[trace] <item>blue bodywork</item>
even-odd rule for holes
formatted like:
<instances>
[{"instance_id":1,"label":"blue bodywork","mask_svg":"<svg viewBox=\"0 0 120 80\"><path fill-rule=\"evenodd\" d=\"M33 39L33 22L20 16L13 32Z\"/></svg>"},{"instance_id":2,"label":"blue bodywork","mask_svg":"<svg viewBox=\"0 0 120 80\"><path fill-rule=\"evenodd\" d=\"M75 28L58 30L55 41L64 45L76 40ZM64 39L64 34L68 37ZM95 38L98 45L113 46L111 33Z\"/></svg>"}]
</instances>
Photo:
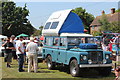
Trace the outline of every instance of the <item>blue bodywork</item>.
<instances>
[{"instance_id":1,"label":"blue bodywork","mask_svg":"<svg viewBox=\"0 0 120 80\"><path fill-rule=\"evenodd\" d=\"M89 59L85 60L87 61L80 62L80 55L86 55L87 56L88 55L88 51L102 51L98 49L86 49L88 50L80 49L74 49L66 50L62 49L64 50L60 49L55 49L47 48L43 48L44 53L43 51L43 57L45 58L48 56L46 55L51 55L52 59L53 62L67 64L65 65L69 65L69 63L73 58L77 60L78 62L78 64L88 64L87 60ZM107 51L102 52L104 53L103 57L104 59L106 54L111 54L111 52ZM111 63L111 60L108 60L107 63Z\"/></svg>"},{"instance_id":2,"label":"blue bodywork","mask_svg":"<svg viewBox=\"0 0 120 80\"><path fill-rule=\"evenodd\" d=\"M89 53L90 52L99 52L96 54L99 54L100 51L102 55L102 56L100 60L102 61L102 60L106 58L104 57L108 54L109 55L112 53L108 51L103 51L100 49L82 49L78 47L76 48L70 48L70 45L69 47L68 43L65 44L67 45L63 47L59 45L57 45L59 46L55 46L51 44L52 45L44 45L43 52L42 57L43 55L44 60L48 55L51 55L53 63L54 62L59 63L67 65L69 65L69 64L72 59L76 59L79 65L80 64L88 64L88 58L87 59L83 61L81 61L81 55L87 56L88 57ZM112 62L112 60L108 59L106 59L107 61L106 65L107 64L108 64ZM53 40L53 38L57 38L58 40L58 42L60 45L60 39L59 41L58 37L50 37L52 38L50 39ZM59 37L60 38L68 38L66 37ZM50 42L52 43L53 41ZM48 38L50 38L49 36Z\"/></svg>"}]
</instances>

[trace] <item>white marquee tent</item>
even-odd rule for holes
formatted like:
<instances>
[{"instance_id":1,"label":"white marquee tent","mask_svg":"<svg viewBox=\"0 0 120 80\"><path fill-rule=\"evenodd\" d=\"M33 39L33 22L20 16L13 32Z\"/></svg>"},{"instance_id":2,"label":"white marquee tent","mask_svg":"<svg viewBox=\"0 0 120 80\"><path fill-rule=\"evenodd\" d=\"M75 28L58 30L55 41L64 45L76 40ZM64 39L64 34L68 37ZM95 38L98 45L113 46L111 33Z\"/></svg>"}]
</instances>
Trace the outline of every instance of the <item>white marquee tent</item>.
<instances>
[{"instance_id":1,"label":"white marquee tent","mask_svg":"<svg viewBox=\"0 0 120 80\"><path fill-rule=\"evenodd\" d=\"M0 35L0 39L3 38L7 38L7 36Z\"/></svg>"}]
</instances>

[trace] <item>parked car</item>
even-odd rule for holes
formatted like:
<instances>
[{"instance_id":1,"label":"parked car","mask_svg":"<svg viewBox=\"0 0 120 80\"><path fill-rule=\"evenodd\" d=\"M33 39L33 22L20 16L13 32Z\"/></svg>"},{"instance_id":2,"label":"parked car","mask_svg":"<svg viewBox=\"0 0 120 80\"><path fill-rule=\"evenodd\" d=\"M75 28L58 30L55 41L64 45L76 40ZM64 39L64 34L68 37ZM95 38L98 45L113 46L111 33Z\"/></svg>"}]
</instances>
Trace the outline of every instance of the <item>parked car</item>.
<instances>
[{"instance_id":1,"label":"parked car","mask_svg":"<svg viewBox=\"0 0 120 80\"><path fill-rule=\"evenodd\" d=\"M68 36L64 34L64 38L63 36L57 37L45 37L45 41L44 44L45 44L43 48L43 52L42 54L43 58L47 60L47 63L48 69L54 69L56 65L61 64L61 65L70 66L67 68L69 68L71 75L75 77L80 75L80 71L84 71L84 69L88 69L88 70L92 69L96 69L101 75L106 76L110 74L111 73L112 61L113 60L110 60L111 55L112 53L108 51L104 51L100 49L98 49L98 45L94 43L89 43L89 41L90 41L92 37L86 36L82 36L82 34L78 35L80 36L75 36L75 34L71 36Z\"/></svg>"},{"instance_id":2,"label":"parked car","mask_svg":"<svg viewBox=\"0 0 120 80\"><path fill-rule=\"evenodd\" d=\"M38 58L41 59L42 59L42 48L39 44L38 46L39 49L38 54ZM26 45L31 41L29 40L24 40L21 42L26 43ZM35 42L39 43L36 41L35 41ZM26 54L27 54L27 53L26 52Z\"/></svg>"},{"instance_id":3,"label":"parked car","mask_svg":"<svg viewBox=\"0 0 120 80\"><path fill-rule=\"evenodd\" d=\"M0 49L0 57L4 57L4 47L1 46Z\"/></svg>"},{"instance_id":4,"label":"parked car","mask_svg":"<svg viewBox=\"0 0 120 80\"><path fill-rule=\"evenodd\" d=\"M57 66L60 65L67 66L68 70L69 68L70 73L73 77L80 76L80 72L92 69L94 69L98 71L100 75L107 76L111 73L112 61L110 58L112 53L109 51L103 51L102 49L98 48L99 41L98 41L99 39L93 37L92 35L88 34L84 34L84 29L83 24L80 18L74 13L70 11L72 10L62 10L64 11L59 11L52 14L47 21L42 31L42 35L44 36L44 44L42 52L43 59L46 59L48 69L53 69Z\"/></svg>"}]
</instances>

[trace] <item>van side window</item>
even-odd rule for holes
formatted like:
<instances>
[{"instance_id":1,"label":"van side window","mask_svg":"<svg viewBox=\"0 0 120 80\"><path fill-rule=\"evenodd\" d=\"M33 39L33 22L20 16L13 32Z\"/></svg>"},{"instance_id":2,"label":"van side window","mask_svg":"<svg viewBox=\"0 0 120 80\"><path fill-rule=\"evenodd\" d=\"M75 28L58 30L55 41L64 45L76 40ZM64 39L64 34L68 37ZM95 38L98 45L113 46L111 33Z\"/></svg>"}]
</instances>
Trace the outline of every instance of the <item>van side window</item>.
<instances>
[{"instance_id":1,"label":"van side window","mask_svg":"<svg viewBox=\"0 0 120 80\"><path fill-rule=\"evenodd\" d=\"M53 22L50 28L51 29L56 29L58 25L59 22Z\"/></svg>"},{"instance_id":2,"label":"van side window","mask_svg":"<svg viewBox=\"0 0 120 80\"><path fill-rule=\"evenodd\" d=\"M46 24L44 28L45 29L49 29L51 22L50 22L46 23Z\"/></svg>"},{"instance_id":3,"label":"van side window","mask_svg":"<svg viewBox=\"0 0 120 80\"><path fill-rule=\"evenodd\" d=\"M67 40L66 38L61 38L60 41L60 46L66 46Z\"/></svg>"},{"instance_id":4,"label":"van side window","mask_svg":"<svg viewBox=\"0 0 120 80\"><path fill-rule=\"evenodd\" d=\"M45 45L50 46L53 44L51 42L54 40L51 38L45 38Z\"/></svg>"},{"instance_id":5,"label":"van side window","mask_svg":"<svg viewBox=\"0 0 120 80\"><path fill-rule=\"evenodd\" d=\"M54 38L53 42L53 46L58 46L60 44L58 42L59 38Z\"/></svg>"},{"instance_id":6,"label":"van side window","mask_svg":"<svg viewBox=\"0 0 120 80\"><path fill-rule=\"evenodd\" d=\"M79 45L79 43L78 38L69 38L68 41L68 45Z\"/></svg>"}]
</instances>

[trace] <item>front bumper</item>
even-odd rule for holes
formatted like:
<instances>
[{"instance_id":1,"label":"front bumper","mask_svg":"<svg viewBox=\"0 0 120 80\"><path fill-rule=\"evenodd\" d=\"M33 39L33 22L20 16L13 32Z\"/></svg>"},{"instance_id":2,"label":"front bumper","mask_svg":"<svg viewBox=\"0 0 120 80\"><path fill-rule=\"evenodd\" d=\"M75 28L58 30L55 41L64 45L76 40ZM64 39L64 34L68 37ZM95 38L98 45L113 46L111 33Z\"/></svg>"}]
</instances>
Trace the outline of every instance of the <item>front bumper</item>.
<instances>
[{"instance_id":1,"label":"front bumper","mask_svg":"<svg viewBox=\"0 0 120 80\"><path fill-rule=\"evenodd\" d=\"M111 67L113 65L111 64L84 64L86 65L83 64L78 66L81 68L85 68L94 67Z\"/></svg>"}]
</instances>

